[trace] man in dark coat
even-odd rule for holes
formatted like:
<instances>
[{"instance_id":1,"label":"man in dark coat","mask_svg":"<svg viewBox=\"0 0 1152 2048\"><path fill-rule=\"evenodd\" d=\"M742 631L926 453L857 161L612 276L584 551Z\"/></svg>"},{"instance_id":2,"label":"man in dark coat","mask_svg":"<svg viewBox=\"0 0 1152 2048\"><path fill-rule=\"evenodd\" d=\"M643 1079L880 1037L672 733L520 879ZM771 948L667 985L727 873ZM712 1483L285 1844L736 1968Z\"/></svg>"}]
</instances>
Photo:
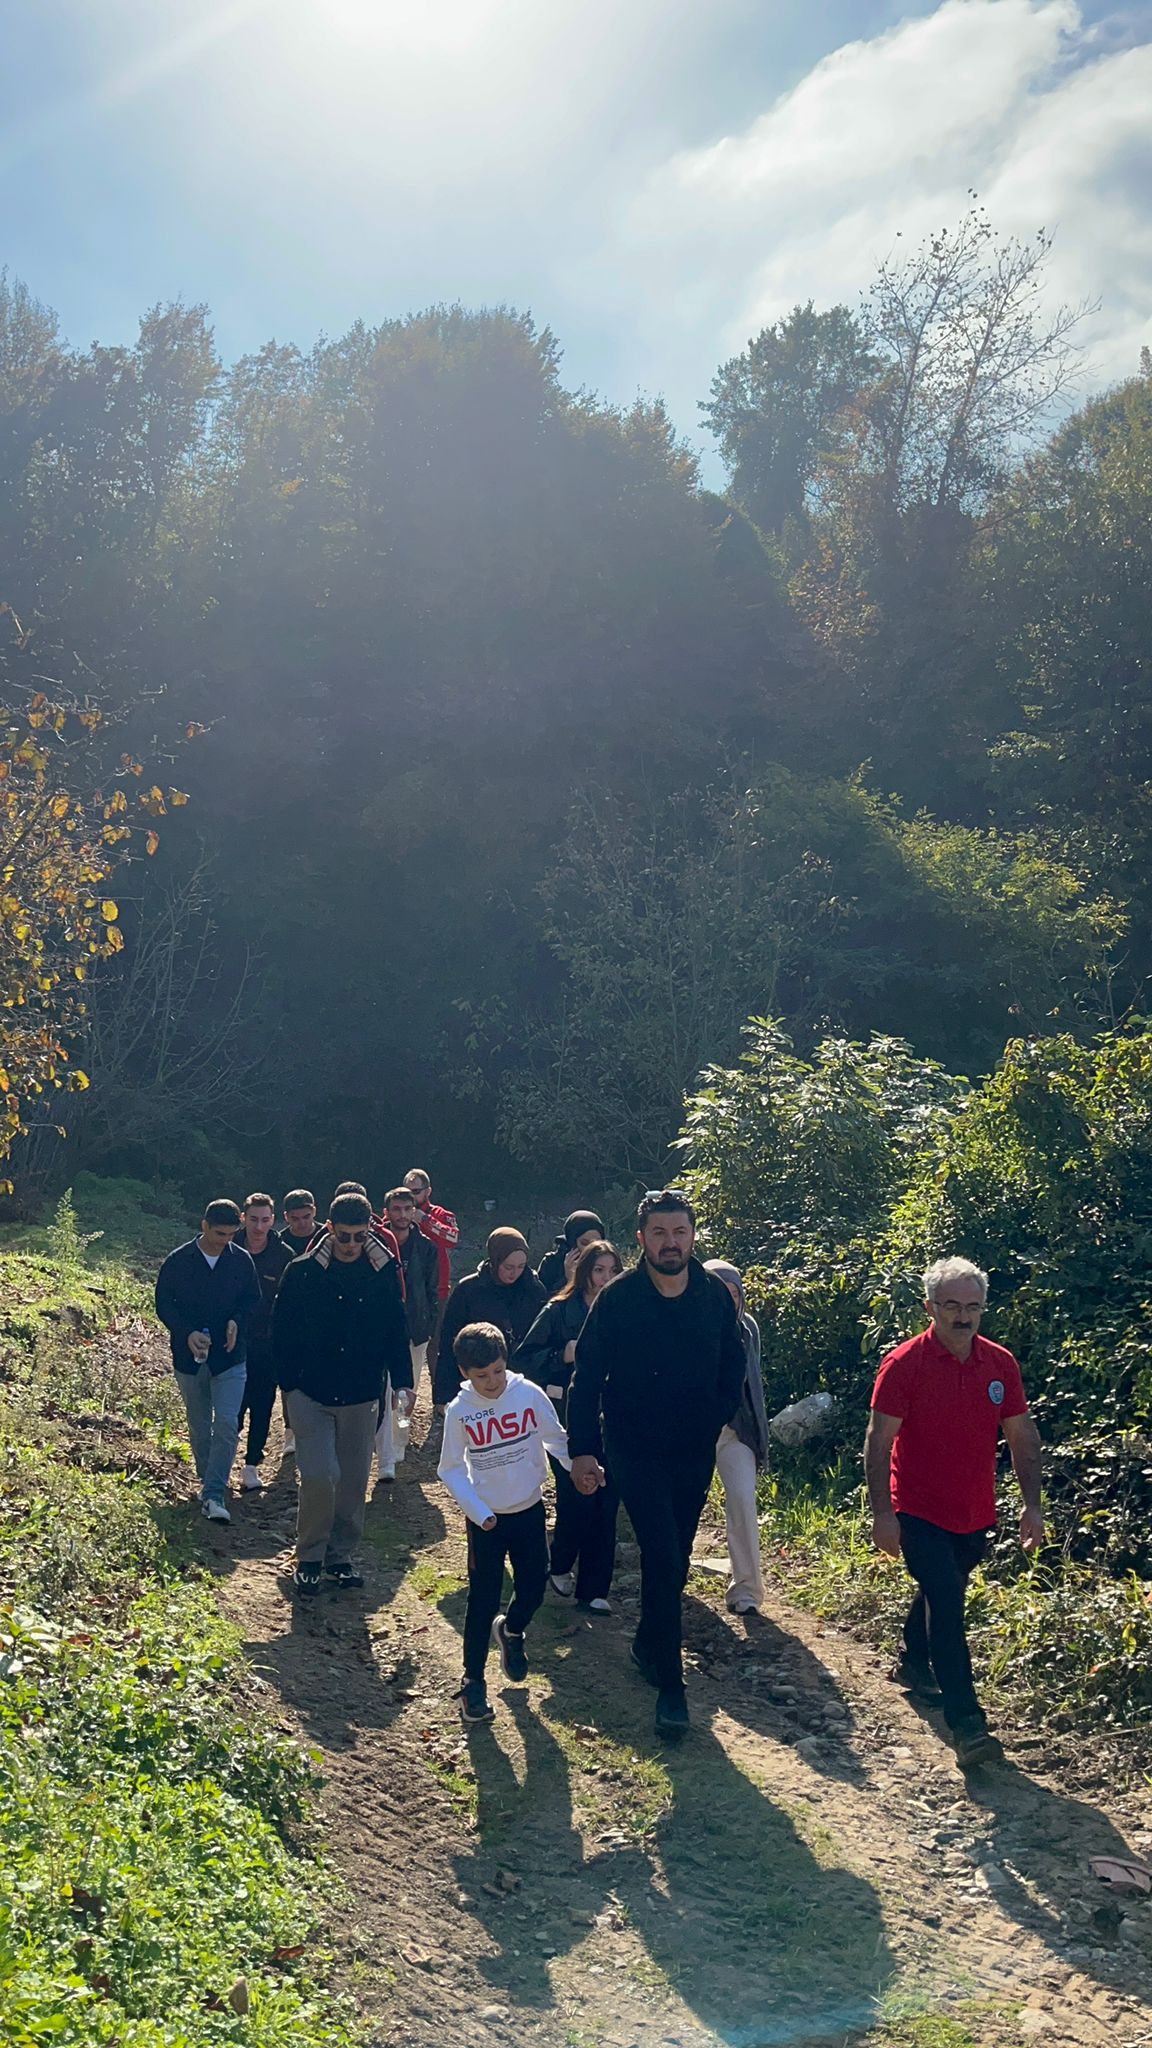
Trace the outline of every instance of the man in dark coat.
<instances>
[{"instance_id":1,"label":"man in dark coat","mask_svg":"<svg viewBox=\"0 0 1152 2048\"><path fill-rule=\"evenodd\" d=\"M646 1194L638 1212L641 1258L636 1267L611 1282L596 1299L579 1338L568 1403L568 1430L574 1486L586 1493L605 1483L604 1452L637 1538L641 1559L641 1614L631 1654L643 1677L657 1689L656 1733L676 1737L689 1728L682 1660L682 1598L699 1520L713 1475L717 1438L738 1408L745 1380L745 1353L734 1306L726 1287L694 1258L695 1216L687 1196L675 1189Z\"/></svg>"}]
</instances>

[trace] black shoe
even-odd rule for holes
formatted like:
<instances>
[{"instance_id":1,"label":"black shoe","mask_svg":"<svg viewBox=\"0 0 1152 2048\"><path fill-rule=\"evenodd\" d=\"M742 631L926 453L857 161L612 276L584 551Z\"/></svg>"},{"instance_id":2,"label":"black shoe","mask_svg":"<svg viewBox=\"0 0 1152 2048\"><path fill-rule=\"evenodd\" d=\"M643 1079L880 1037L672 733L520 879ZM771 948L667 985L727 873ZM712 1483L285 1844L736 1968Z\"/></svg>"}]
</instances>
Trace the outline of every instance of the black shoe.
<instances>
[{"instance_id":1,"label":"black shoe","mask_svg":"<svg viewBox=\"0 0 1152 2048\"><path fill-rule=\"evenodd\" d=\"M685 1691L683 1686L671 1688L663 1688L659 1694L656 1707L655 1728L657 1735L669 1738L678 1738L689 1732L690 1720Z\"/></svg>"},{"instance_id":2,"label":"black shoe","mask_svg":"<svg viewBox=\"0 0 1152 2048\"><path fill-rule=\"evenodd\" d=\"M522 1683L528 1679L529 1667L523 1635L511 1634L507 1629L504 1615L497 1615L494 1625L494 1635L505 1675L511 1682Z\"/></svg>"},{"instance_id":3,"label":"black shoe","mask_svg":"<svg viewBox=\"0 0 1152 2048\"><path fill-rule=\"evenodd\" d=\"M494 1710L489 1702L484 1681L465 1679L459 1693L461 1718L466 1725L490 1722L495 1718Z\"/></svg>"},{"instance_id":4,"label":"black shoe","mask_svg":"<svg viewBox=\"0 0 1152 2048\"><path fill-rule=\"evenodd\" d=\"M939 1704L942 1696L930 1664L917 1662L906 1655L899 1659L892 1673L892 1679L914 1698L926 1704Z\"/></svg>"},{"instance_id":5,"label":"black shoe","mask_svg":"<svg viewBox=\"0 0 1152 2048\"><path fill-rule=\"evenodd\" d=\"M365 1583L363 1575L356 1570L350 1561L342 1561L326 1564L325 1571L328 1578L341 1588L354 1589L362 1589Z\"/></svg>"},{"instance_id":6,"label":"black shoe","mask_svg":"<svg viewBox=\"0 0 1152 2048\"><path fill-rule=\"evenodd\" d=\"M633 1642L630 1648L630 1657L635 1667L646 1683L658 1689L660 1684L659 1677L652 1661L643 1654Z\"/></svg>"},{"instance_id":7,"label":"black shoe","mask_svg":"<svg viewBox=\"0 0 1152 2048\"><path fill-rule=\"evenodd\" d=\"M323 1573L321 1565L317 1562L306 1562L296 1564L293 1576L293 1581L296 1591L303 1596L317 1595L321 1589Z\"/></svg>"},{"instance_id":8,"label":"black shoe","mask_svg":"<svg viewBox=\"0 0 1152 2048\"><path fill-rule=\"evenodd\" d=\"M950 1733L961 1770L983 1763L1001 1761L1003 1757L1003 1749L997 1738L989 1732L983 1713L966 1716Z\"/></svg>"}]
</instances>

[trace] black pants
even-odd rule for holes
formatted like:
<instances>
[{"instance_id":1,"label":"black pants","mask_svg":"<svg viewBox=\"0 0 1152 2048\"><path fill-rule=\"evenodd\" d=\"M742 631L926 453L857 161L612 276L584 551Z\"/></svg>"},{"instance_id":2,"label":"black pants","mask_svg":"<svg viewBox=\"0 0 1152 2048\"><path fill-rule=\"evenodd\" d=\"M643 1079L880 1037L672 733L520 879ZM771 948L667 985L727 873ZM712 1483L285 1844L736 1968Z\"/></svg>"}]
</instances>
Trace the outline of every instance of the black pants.
<instances>
[{"instance_id":1,"label":"black pants","mask_svg":"<svg viewBox=\"0 0 1152 2048\"><path fill-rule=\"evenodd\" d=\"M247 1359L247 1381L240 1416L240 1427L247 1415L248 1427L244 1464L255 1466L260 1464L266 1449L272 1415L277 1395L278 1383L271 1350L249 1347Z\"/></svg>"},{"instance_id":2,"label":"black pants","mask_svg":"<svg viewBox=\"0 0 1152 2048\"><path fill-rule=\"evenodd\" d=\"M620 1498L612 1478L592 1496L578 1493L567 1470L557 1460L549 1458L556 1485L556 1515L551 1544L550 1571L558 1576L576 1570L575 1598L582 1603L607 1596L611 1586L615 1559L616 1527Z\"/></svg>"},{"instance_id":3,"label":"black pants","mask_svg":"<svg viewBox=\"0 0 1152 2048\"><path fill-rule=\"evenodd\" d=\"M690 1460L671 1460L657 1452L636 1453L609 1445L611 1467L640 1548L641 1572L640 1619L634 1642L637 1654L652 1664L661 1689L679 1687L683 1682L682 1647L682 1596L687 1580L694 1540L714 1470L714 1445Z\"/></svg>"},{"instance_id":4,"label":"black pants","mask_svg":"<svg viewBox=\"0 0 1152 2048\"><path fill-rule=\"evenodd\" d=\"M501 1604L505 1561L510 1564L514 1591L505 1615L509 1633L523 1634L544 1599L548 1568L545 1507L542 1501L518 1513L497 1516L495 1528L485 1531L470 1519L467 1524L469 1589L464 1627L464 1678L483 1680L493 1623Z\"/></svg>"},{"instance_id":5,"label":"black pants","mask_svg":"<svg viewBox=\"0 0 1152 2048\"><path fill-rule=\"evenodd\" d=\"M985 1554L989 1531L958 1535L923 1519L900 1512L903 1559L918 1588L904 1624L903 1637L907 1657L919 1665L930 1663L943 1697L943 1712L950 1728L981 1711L974 1689L971 1660L964 1624L965 1597L968 1579Z\"/></svg>"}]
</instances>

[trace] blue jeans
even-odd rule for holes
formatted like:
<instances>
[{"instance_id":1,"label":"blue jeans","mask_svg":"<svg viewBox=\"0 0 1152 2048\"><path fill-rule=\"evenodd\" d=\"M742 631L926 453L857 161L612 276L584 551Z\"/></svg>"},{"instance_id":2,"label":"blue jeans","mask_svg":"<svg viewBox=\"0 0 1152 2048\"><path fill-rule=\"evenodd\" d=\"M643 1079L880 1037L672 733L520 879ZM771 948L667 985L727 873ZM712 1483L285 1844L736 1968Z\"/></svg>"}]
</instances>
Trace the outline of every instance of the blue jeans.
<instances>
[{"instance_id":1,"label":"blue jeans","mask_svg":"<svg viewBox=\"0 0 1152 2048\"><path fill-rule=\"evenodd\" d=\"M212 1375L206 1363L193 1373L178 1371L175 1376L186 1409L192 1453L201 1486L201 1500L223 1501L236 1451L239 1432L239 1418L248 1375L245 1363Z\"/></svg>"}]
</instances>

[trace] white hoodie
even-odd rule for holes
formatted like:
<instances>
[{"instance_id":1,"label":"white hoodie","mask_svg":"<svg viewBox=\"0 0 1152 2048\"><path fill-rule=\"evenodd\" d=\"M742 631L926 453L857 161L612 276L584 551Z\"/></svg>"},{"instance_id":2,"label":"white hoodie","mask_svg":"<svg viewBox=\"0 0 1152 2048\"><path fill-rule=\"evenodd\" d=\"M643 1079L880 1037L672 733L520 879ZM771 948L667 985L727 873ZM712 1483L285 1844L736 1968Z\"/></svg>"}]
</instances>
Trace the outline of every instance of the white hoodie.
<instances>
[{"instance_id":1,"label":"white hoodie","mask_svg":"<svg viewBox=\"0 0 1152 2048\"><path fill-rule=\"evenodd\" d=\"M566 1469L570 1469L566 1432L544 1390L518 1373L509 1372L504 1393L493 1399L479 1394L467 1380L446 1410L438 1474L469 1518L481 1526L492 1515L518 1513L538 1503L548 1471L545 1453L551 1453Z\"/></svg>"}]
</instances>

